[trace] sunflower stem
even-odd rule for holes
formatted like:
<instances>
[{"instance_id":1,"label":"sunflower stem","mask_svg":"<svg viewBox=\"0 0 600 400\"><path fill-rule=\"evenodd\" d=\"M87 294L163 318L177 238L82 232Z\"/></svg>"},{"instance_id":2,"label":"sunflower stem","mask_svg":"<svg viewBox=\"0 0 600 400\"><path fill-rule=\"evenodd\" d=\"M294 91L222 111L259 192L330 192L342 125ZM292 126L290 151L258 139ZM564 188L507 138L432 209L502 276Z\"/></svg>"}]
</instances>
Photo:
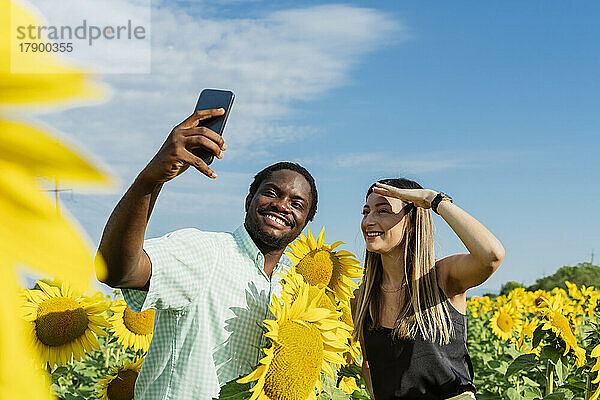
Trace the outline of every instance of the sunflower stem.
<instances>
[{"instance_id":1,"label":"sunflower stem","mask_svg":"<svg viewBox=\"0 0 600 400\"><path fill-rule=\"evenodd\" d=\"M109 347L106 348L105 359L105 368L108 368L110 363L111 353L111 348Z\"/></svg>"},{"instance_id":2,"label":"sunflower stem","mask_svg":"<svg viewBox=\"0 0 600 400\"><path fill-rule=\"evenodd\" d=\"M553 393L554 380L554 367L551 363L550 361L547 362L546 379L546 391L545 395L548 395Z\"/></svg>"},{"instance_id":3,"label":"sunflower stem","mask_svg":"<svg viewBox=\"0 0 600 400\"><path fill-rule=\"evenodd\" d=\"M591 378L590 374L588 374L586 375L586 379L585 394L584 399L587 400L591 397L592 392L591 387Z\"/></svg>"},{"instance_id":4,"label":"sunflower stem","mask_svg":"<svg viewBox=\"0 0 600 400\"><path fill-rule=\"evenodd\" d=\"M115 364L119 364L118 363L120 359L121 347L120 345L117 349L115 356L116 360L115 358Z\"/></svg>"}]
</instances>

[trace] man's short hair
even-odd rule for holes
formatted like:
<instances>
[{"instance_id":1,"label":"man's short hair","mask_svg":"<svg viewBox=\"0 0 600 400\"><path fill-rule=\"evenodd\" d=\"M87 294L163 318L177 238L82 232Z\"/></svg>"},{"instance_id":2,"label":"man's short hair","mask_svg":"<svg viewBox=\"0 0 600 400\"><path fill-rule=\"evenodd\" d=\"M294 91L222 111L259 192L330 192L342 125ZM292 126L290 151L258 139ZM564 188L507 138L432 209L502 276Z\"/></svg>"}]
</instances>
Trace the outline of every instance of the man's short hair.
<instances>
[{"instance_id":1,"label":"man's short hair","mask_svg":"<svg viewBox=\"0 0 600 400\"><path fill-rule=\"evenodd\" d=\"M311 174L303 167L297 163L287 162L279 162L265 168L256 174L253 181L250 186L249 191L250 197L253 198L262 182L270 177L273 172L281 170L291 170L303 175L310 185L312 198L311 201L311 206L308 213L307 221L312 221L317 210L318 195L315 181Z\"/></svg>"}]
</instances>

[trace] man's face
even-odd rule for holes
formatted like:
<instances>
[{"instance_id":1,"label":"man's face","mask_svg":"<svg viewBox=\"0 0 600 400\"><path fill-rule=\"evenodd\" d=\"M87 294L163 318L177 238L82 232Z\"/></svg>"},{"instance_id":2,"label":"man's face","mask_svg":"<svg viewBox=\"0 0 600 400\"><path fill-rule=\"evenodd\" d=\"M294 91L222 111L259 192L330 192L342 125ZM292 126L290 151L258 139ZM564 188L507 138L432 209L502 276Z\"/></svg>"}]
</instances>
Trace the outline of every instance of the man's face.
<instances>
[{"instance_id":1,"label":"man's face","mask_svg":"<svg viewBox=\"0 0 600 400\"><path fill-rule=\"evenodd\" d=\"M246 201L246 212L245 225L250 235L262 250L276 250L283 249L298 236L307 223L307 218L311 205L312 198L310 184L303 175L291 170L284 169L272 173L270 177L264 180L259 187L253 197L247 196Z\"/></svg>"}]
</instances>

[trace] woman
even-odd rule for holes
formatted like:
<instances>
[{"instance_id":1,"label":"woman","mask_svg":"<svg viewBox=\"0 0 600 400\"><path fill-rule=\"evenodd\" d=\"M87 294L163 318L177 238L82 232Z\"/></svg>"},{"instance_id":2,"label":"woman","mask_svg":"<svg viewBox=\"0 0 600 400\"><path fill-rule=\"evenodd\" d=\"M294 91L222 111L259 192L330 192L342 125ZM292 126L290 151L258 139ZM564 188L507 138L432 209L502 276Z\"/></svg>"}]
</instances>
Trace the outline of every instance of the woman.
<instances>
[{"instance_id":1,"label":"woman","mask_svg":"<svg viewBox=\"0 0 600 400\"><path fill-rule=\"evenodd\" d=\"M474 399L473 370L466 346L466 290L481 284L498 268L504 258L504 249L500 242L480 223L453 203L449 195L422 188L418 183L405 179L388 179L376 183L368 189L361 227L366 244L365 276L356 296L354 307L355 339L360 340L363 350L363 374L372 397L377 400L400 399ZM434 255L432 219L430 209L439 214L449 225L465 245L469 253L452 255L436 261Z\"/></svg>"}]
</instances>

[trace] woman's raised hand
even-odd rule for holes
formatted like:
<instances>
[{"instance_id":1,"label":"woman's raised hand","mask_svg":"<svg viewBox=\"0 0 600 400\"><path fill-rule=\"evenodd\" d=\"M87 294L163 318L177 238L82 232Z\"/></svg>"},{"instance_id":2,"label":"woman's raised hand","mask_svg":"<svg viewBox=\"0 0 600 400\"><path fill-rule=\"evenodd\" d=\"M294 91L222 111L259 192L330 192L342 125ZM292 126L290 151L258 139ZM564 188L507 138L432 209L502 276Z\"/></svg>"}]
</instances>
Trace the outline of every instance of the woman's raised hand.
<instances>
[{"instance_id":1,"label":"woman's raised hand","mask_svg":"<svg viewBox=\"0 0 600 400\"><path fill-rule=\"evenodd\" d=\"M412 203L416 206L424 208L431 208L431 203L436 196L438 192L428 189L402 189L398 188L378 182L376 182L373 188L373 192L383 196L392 197L397 198L406 202Z\"/></svg>"}]
</instances>

